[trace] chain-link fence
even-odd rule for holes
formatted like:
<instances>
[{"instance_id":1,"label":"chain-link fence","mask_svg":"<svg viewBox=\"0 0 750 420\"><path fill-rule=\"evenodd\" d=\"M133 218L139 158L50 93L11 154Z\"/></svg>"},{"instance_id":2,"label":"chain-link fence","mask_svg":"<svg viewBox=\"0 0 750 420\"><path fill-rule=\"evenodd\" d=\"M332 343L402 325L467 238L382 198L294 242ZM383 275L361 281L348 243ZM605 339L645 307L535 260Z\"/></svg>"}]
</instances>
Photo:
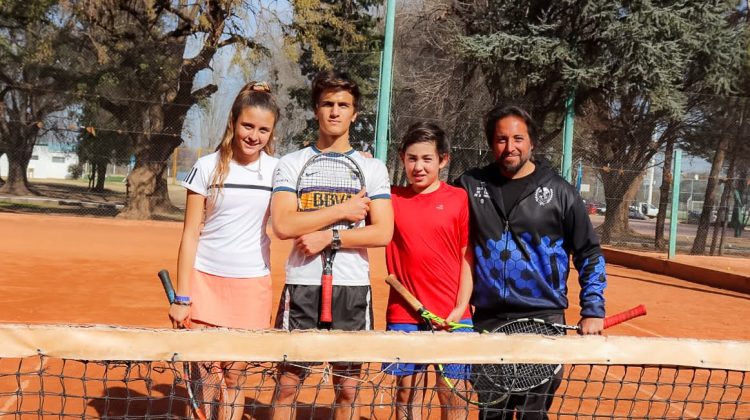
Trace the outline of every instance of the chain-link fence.
<instances>
[{"instance_id":1,"label":"chain-link fence","mask_svg":"<svg viewBox=\"0 0 750 420\"><path fill-rule=\"evenodd\" d=\"M574 143L570 181L577 188L604 245L637 250L666 252L669 243L674 162L672 157L675 149L682 150L678 204L676 238L677 252L685 254L730 255L750 255L750 239L742 232L750 222L750 179L747 168L750 162L750 133L746 119L746 98L695 95L691 103L697 104L681 119L671 119L663 115L640 115L630 121L601 121L602 116L584 109L573 119ZM409 125L418 121L434 122L444 129L451 143L451 158L441 177L449 182L469 168L487 165L493 159L483 132L483 115L493 107L485 82L470 63L423 55L417 58L397 54L394 77L394 107L388 163L394 184L403 185L406 181L398 154L399 143ZM563 155L563 103L540 123L540 142L534 153L536 159L543 158L560 171ZM533 104L516 103L530 110L534 109Z\"/></svg>"},{"instance_id":2,"label":"chain-link fence","mask_svg":"<svg viewBox=\"0 0 750 420\"><path fill-rule=\"evenodd\" d=\"M0 192L0 211L34 212L115 216L132 202L134 194L163 195L162 210L150 216L181 219L185 193L178 182L200 157L213 152L226 126L226 114L238 88L248 79L268 79L283 111L275 133L278 156L315 142L317 134L309 97L309 76L299 63L259 62L252 75L239 78L223 73L206 82L219 86L211 100L192 105L178 134L166 130L171 115L143 111L164 105L162 98L129 98L118 91L105 98L118 105L117 115L92 104L102 104L102 97L80 95L72 102L73 91L37 91L69 102L68 107L39 121L8 120L10 124L37 128L36 145L0 141L0 184L9 179L9 173L21 171L28 180L31 193ZM682 117L651 112L613 118L614 107L597 107L584 100L575 106L572 184L576 186L605 245L649 250L665 250L669 240L672 193L673 150L684 150L679 176L677 244L679 253L750 254L743 228L748 222L749 200L747 99L696 94L689 99ZM398 5L388 154L387 163L393 184L404 185L405 179L397 145L410 124L419 121L435 122L444 129L451 143L451 159L442 176L451 181L469 168L488 164L492 159L483 131L482 116L499 101L515 102L531 111L541 128L535 156L546 158L556 169L562 165L563 101L544 108L528 98L498 98L496 84L476 62L459 58L452 50L443 48L455 28L447 23L438 25L411 9L412 3L401 1ZM381 51L328 54L334 67L349 72L362 88L363 95L351 133L351 143L356 149L374 152ZM129 180L134 167L154 165L159 180L156 191L133 191ZM160 153L144 153L144 137L163 148ZM27 158L20 169L16 163Z\"/></svg>"},{"instance_id":3,"label":"chain-link fence","mask_svg":"<svg viewBox=\"0 0 750 420\"><path fill-rule=\"evenodd\" d=\"M226 128L227 114L237 92L247 79L266 80L270 83L282 114L274 132L275 154L280 156L315 143L317 139L317 124L312 111L309 82L315 71L308 70L309 74L300 74L301 65L295 68L289 62L286 69L273 68L273 62L266 62L250 76L221 74L210 79L217 87L217 91L209 100L196 104L187 112L180 135L174 135L163 128L172 124L170 114L162 114L160 119L143 113L143 105L161 106L160 98L128 98L112 93L111 97L80 96L80 101L69 102L73 92L35 92L71 103L66 109L33 123L40 130L28 141L0 142L0 184L6 191L0 190L0 211L88 215L111 217L120 214L140 191L134 191L130 178L135 167L155 166L164 197L160 212L152 212L152 218L182 219L186 193L179 183L200 157L214 152ZM360 86L361 93L357 118L351 128L350 141L356 149L374 153L374 145L381 51L327 54L333 67L347 72ZM105 99L119 103L116 115L93 105ZM150 138L154 148L163 148L163 153L143 153L143 138ZM23 188L7 188L11 177ZM29 125L21 120L8 122L17 126Z\"/></svg>"}]
</instances>

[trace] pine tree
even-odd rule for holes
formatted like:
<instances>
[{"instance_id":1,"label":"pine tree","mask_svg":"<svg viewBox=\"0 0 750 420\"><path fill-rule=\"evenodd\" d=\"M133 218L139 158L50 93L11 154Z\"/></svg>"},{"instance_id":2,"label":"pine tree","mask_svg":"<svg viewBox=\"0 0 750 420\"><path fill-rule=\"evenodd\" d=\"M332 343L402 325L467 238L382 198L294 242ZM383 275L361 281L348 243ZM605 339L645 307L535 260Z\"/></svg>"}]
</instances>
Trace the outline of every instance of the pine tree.
<instances>
[{"instance_id":1,"label":"pine tree","mask_svg":"<svg viewBox=\"0 0 750 420\"><path fill-rule=\"evenodd\" d=\"M677 137L696 114L690 114L700 102L703 94L717 94L731 92L744 63L746 40L743 29L729 19L737 11L725 1L676 0L670 1L641 1L569 0L557 2L488 0L474 2L460 11L474 32L459 38L457 45L463 56L480 62L486 77L486 85L496 102L518 102L530 109L543 128L543 144L557 137L560 130L564 100L569 93L575 92L577 121L586 131L578 141L579 149L600 171L606 194L607 212L601 231L603 243L627 230L627 203L623 197L658 150L671 138Z\"/></svg>"}]
</instances>

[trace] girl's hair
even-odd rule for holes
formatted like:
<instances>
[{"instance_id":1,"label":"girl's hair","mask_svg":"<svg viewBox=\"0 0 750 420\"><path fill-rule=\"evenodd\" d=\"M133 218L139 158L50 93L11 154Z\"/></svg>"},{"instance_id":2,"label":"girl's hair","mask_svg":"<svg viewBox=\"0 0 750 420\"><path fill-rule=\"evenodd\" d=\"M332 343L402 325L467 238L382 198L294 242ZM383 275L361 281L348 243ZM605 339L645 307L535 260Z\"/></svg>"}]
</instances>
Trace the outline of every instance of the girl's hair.
<instances>
[{"instance_id":1,"label":"girl's hair","mask_svg":"<svg viewBox=\"0 0 750 420\"><path fill-rule=\"evenodd\" d=\"M280 110L271 92L269 85L265 82L251 81L242 87L232 105L224 135L216 150L219 154L218 163L214 171L210 184L209 201L215 202L222 189L229 170L229 164L233 156L234 125L245 108L255 107L269 111L274 115L274 124L269 141L263 150L268 154L273 154L274 148L274 141L273 130L280 117Z\"/></svg>"},{"instance_id":2,"label":"girl's hair","mask_svg":"<svg viewBox=\"0 0 750 420\"><path fill-rule=\"evenodd\" d=\"M404 154L407 148L413 144L417 143L426 142L434 144L440 160L449 154L450 146L443 130L436 124L424 122L418 122L409 126L404 136L399 149L400 153Z\"/></svg>"}]
</instances>

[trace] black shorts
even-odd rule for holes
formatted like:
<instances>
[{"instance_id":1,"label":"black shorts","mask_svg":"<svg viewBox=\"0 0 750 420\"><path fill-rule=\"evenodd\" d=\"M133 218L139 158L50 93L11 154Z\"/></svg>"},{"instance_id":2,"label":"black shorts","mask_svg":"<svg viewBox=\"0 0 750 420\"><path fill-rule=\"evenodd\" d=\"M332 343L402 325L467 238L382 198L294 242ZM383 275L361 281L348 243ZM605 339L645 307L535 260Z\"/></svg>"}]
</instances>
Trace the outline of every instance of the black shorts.
<instances>
[{"instance_id":1,"label":"black shorts","mask_svg":"<svg viewBox=\"0 0 750 420\"><path fill-rule=\"evenodd\" d=\"M315 285L285 285L281 297L276 319L275 328L284 330L313 329L326 328L349 331L373 330L372 292L370 286L333 286L332 303L332 314L333 322L329 325L323 325L319 324L321 290L321 286Z\"/></svg>"}]
</instances>

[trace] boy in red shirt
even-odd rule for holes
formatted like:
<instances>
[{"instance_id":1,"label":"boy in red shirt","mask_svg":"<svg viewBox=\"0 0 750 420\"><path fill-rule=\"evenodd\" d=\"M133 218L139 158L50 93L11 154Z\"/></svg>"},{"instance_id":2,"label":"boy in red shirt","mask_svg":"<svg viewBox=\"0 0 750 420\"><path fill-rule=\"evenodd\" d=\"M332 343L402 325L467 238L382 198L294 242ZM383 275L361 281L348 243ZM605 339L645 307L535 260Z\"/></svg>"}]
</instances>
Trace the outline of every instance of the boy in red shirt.
<instances>
[{"instance_id":1,"label":"boy in red shirt","mask_svg":"<svg viewBox=\"0 0 750 420\"><path fill-rule=\"evenodd\" d=\"M427 309L446 320L446 324L437 328L447 327L448 322L471 323L468 305L472 290L472 253L467 251L469 228L468 198L465 191L440 181L439 172L449 161L449 146L443 131L436 125L429 123L416 123L409 127L400 147L400 153L409 185L405 187L391 187L392 203L395 217L393 239L386 249L387 268ZM399 377L397 399L398 419L421 419L422 391L426 384L426 365L400 363L386 366L385 371ZM426 324L395 291L390 291L386 316L388 331L425 331L435 327ZM436 380L442 410L441 419L464 419L467 414L460 399L454 395L441 377ZM442 374L447 378L466 379L465 365L445 365Z\"/></svg>"}]
</instances>

